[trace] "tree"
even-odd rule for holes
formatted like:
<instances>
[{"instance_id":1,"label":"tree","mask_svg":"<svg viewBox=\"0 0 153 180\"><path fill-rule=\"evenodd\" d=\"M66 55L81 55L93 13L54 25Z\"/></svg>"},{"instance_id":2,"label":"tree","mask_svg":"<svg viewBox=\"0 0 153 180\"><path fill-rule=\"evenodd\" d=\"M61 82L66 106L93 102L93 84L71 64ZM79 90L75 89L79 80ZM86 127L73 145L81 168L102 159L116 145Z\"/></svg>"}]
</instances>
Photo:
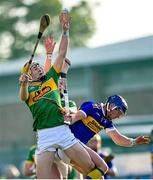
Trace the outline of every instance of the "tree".
<instances>
[{"instance_id":1,"label":"tree","mask_svg":"<svg viewBox=\"0 0 153 180\"><path fill-rule=\"evenodd\" d=\"M62 9L62 5L60 0L1 0L0 5L0 36L1 40L0 45L0 61L5 60L11 60L22 57L28 56L31 52L33 48L36 38L38 32L40 17L44 14L48 13L51 17L51 25L44 34L48 34L52 33L56 40L59 39L60 34L61 30L60 31L58 17L59 13ZM82 1L78 5L74 7L69 11L72 16L72 24L70 33L71 35L71 42L70 46L73 47L80 46L84 46L87 41L92 35L95 30L95 23L91 16L91 8L86 2ZM38 46L41 47L41 45Z\"/></svg>"}]
</instances>

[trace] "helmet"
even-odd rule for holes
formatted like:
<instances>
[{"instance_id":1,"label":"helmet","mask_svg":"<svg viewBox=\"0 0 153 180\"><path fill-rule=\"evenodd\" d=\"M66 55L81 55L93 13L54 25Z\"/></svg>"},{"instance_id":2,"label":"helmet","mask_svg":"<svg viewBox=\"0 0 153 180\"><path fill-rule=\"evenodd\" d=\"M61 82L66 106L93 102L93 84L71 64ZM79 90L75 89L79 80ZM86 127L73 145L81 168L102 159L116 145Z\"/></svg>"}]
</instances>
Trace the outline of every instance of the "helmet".
<instances>
[{"instance_id":1,"label":"helmet","mask_svg":"<svg viewBox=\"0 0 153 180\"><path fill-rule=\"evenodd\" d=\"M110 96L107 101L106 103L107 111L109 111L108 106L109 108L109 104L113 104L116 106L112 109L117 109L121 110L125 115L128 108L127 102L126 102L124 98L119 95L112 95L114 96Z\"/></svg>"},{"instance_id":2,"label":"helmet","mask_svg":"<svg viewBox=\"0 0 153 180\"><path fill-rule=\"evenodd\" d=\"M25 63L21 70L21 74L25 74L29 64L28 62L26 63ZM30 67L28 72L31 77L32 75L32 73Z\"/></svg>"},{"instance_id":3,"label":"helmet","mask_svg":"<svg viewBox=\"0 0 153 180\"><path fill-rule=\"evenodd\" d=\"M29 65L29 62L25 63L21 70L21 74L25 74L27 69ZM40 64L34 61L30 64L30 67L28 71L28 73L31 77L32 75L31 67L36 64L37 65L38 64Z\"/></svg>"}]
</instances>

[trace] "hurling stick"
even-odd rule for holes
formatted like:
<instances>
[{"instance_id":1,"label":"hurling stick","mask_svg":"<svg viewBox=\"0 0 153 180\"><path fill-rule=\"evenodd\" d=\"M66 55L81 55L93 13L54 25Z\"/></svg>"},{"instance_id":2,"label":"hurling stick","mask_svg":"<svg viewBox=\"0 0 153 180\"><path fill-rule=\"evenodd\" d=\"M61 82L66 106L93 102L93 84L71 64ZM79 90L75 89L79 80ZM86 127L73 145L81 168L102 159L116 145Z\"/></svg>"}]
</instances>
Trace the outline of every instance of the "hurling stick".
<instances>
[{"instance_id":1,"label":"hurling stick","mask_svg":"<svg viewBox=\"0 0 153 180\"><path fill-rule=\"evenodd\" d=\"M33 60L35 53L36 50L38 45L43 33L50 23L50 16L47 14L46 14L42 16L40 20L39 32L37 38L34 48L32 52L31 57L28 63L28 66L26 70L26 75L28 73L29 69L30 66Z\"/></svg>"},{"instance_id":2,"label":"hurling stick","mask_svg":"<svg viewBox=\"0 0 153 180\"><path fill-rule=\"evenodd\" d=\"M69 100L68 93L67 80L67 75L65 73L61 73L61 79L63 83L63 88L64 86L63 91L63 96L65 104L66 113L69 113Z\"/></svg>"}]
</instances>

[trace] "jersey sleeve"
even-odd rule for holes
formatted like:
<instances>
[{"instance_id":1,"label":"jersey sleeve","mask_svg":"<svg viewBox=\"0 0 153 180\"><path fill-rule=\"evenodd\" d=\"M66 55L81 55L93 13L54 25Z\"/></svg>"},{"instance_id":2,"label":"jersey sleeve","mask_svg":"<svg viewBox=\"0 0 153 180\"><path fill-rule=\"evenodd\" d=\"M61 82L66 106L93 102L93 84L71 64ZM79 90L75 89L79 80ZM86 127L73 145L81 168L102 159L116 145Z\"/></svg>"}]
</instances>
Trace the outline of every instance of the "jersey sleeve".
<instances>
[{"instance_id":1,"label":"jersey sleeve","mask_svg":"<svg viewBox=\"0 0 153 180\"><path fill-rule=\"evenodd\" d=\"M106 122L104 126L106 131L106 133L110 131L116 130L116 129L111 120L109 120L107 121Z\"/></svg>"},{"instance_id":2,"label":"jersey sleeve","mask_svg":"<svg viewBox=\"0 0 153 180\"><path fill-rule=\"evenodd\" d=\"M60 72L56 67L57 66L53 65L46 74L48 80L49 79L52 77L54 80L57 85L58 83L58 81L61 73Z\"/></svg>"},{"instance_id":3,"label":"jersey sleeve","mask_svg":"<svg viewBox=\"0 0 153 180\"><path fill-rule=\"evenodd\" d=\"M79 110L83 112L86 116L89 116L93 111L93 104L92 106L93 102L91 101L87 101L89 102L85 102L80 106Z\"/></svg>"}]
</instances>

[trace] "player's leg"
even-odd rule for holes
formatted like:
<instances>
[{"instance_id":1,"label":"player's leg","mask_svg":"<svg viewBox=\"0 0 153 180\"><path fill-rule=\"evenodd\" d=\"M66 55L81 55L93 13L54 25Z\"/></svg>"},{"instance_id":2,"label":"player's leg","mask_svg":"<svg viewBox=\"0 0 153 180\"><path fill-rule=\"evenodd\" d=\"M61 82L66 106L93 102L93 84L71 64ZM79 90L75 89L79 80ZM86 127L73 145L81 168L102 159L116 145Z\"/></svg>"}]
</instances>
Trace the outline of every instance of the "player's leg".
<instances>
[{"instance_id":1,"label":"player's leg","mask_svg":"<svg viewBox=\"0 0 153 180\"><path fill-rule=\"evenodd\" d=\"M59 178L63 179L67 179L68 173L69 165L63 162L58 155L58 149L55 154L55 158L54 163L56 166L58 170L60 175L59 176L58 178L53 178L56 179L61 179Z\"/></svg>"},{"instance_id":2,"label":"player's leg","mask_svg":"<svg viewBox=\"0 0 153 180\"><path fill-rule=\"evenodd\" d=\"M94 169L95 166L91 158L90 157L90 156L83 146L79 143L77 143L75 144L69 148L65 150L64 151L67 156L71 159L71 161L75 162L77 165L77 166L81 167L82 170L83 168L84 172L84 176L85 176Z\"/></svg>"},{"instance_id":3,"label":"player's leg","mask_svg":"<svg viewBox=\"0 0 153 180\"><path fill-rule=\"evenodd\" d=\"M58 142L61 136L62 135L58 132L62 132L63 128L63 126L58 126L58 127L42 129L37 131L37 148L35 153L36 155L36 174L38 178L43 179L51 179L51 169L55 158L56 146L57 146L59 142Z\"/></svg>"},{"instance_id":4,"label":"player's leg","mask_svg":"<svg viewBox=\"0 0 153 180\"><path fill-rule=\"evenodd\" d=\"M90 148L86 146L85 147L85 148L89 154L91 158L95 165L96 165L97 169L101 170L103 173L104 174L106 174L107 170L108 172L108 167L105 161L94 151Z\"/></svg>"},{"instance_id":5,"label":"player's leg","mask_svg":"<svg viewBox=\"0 0 153 180\"><path fill-rule=\"evenodd\" d=\"M98 178L97 179L103 175L103 172L99 171L101 170L94 169L95 167L95 165L92 160L90 156L86 150L77 140L72 133L68 126L64 125L66 126L63 126L62 136L58 137L60 138L60 142L59 144L61 148L71 160L72 160L80 167L84 170L84 175L87 176L90 171L90 176L93 180L94 179ZM58 130L58 134L60 133Z\"/></svg>"},{"instance_id":6,"label":"player's leg","mask_svg":"<svg viewBox=\"0 0 153 180\"><path fill-rule=\"evenodd\" d=\"M108 169L108 167L104 160L94 151L88 147L84 145L83 145L89 154L96 167L94 170L89 173L88 172L87 178L92 179L93 177L97 179L97 177L98 179L100 175L102 180L104 175L104 173L105 175ZM84 170L78 166L76 165L78 164L74 164L74 168L76 168L80 173L84 174Z\"/></svg>"},{"instance_id":7,"label":"player's leg","mask_svg":"<svg viewBox=\"0 0 153 180\"><path fill-rule=\"evenodd\" d=\"M83 170L87 173L94 168L94 164L91 159L88 153L85 149L78 141L74 136L71 131L67 125L64 125L62 131L63 129L61 136L59 137L60 139L59 147L64 151L69 158L70 159L74 160L77 164L83 168L85 169ZM58 133L59 134L60 134L59 130Z\"/></svg>"},{"instance_id":8,"label":"player's leg","mask_svg":"<svg viewBox=\"0 0 153 180\"><path fill-rule=\"evenodd\" d=\"M59 170L56 163L55 164L55 160L54 162L51 169L51 179L63 179Z\"/></svg>"},{"instance_id":9,"label":"player's leg","mask_svg":"<svg viewBox=\"0 0 153 180\"><path fill-rule=\"evenodd\" d=\"M78 156L79 151L75 154L74 152L74 157L76 157L72 159L69 155L70 155L70 151L69 153L68 151L69 154L65 155L67 154L61 150L58 150L58 156L66 163L70 164L80 172L84 175L84 177L88 176L88 178L95 179L101 178L104 174L104 172L100 169L95 167L95 164L91 169L89 165L88 167L86 164L87 163L85 158L84 157L89 158L88 156L86 157L86 153L84 154L82 154L82 153L85 149L82 145L80 146L84 149L81 150L81 156L80 153ZM78 163L78 158L82 158L80 159L82 160L84 164L82 166L82 161L80 165L80 163ZM76 149L77 149L75 145L74 147ZM93 161L92 161L92 165L93 165ZM91 159L90 157L90 160L93 160ZM87 152L86 150L85 152ZM99 162L101 162L100 160Z\"/></svg>"},{"instance_id":10,"label":"player's leg","mask_svg":"<svg viewBox=\"0 0 153 180\"><path fill-rule=\"evenodd\" d=\"M61 179L67 179L68 173L68 166L70 166L62 161L58 161L60 162L56 162L58 163L56 164L58 168L61 175Z\"/></svg>"},{"instance_id":11,"label":"player's leg","mask_svg":"<svg viewBox=\"0 0 153 180\"><path fill-rule=\"evenodd\" d=\"M46 151L44 152L40 153L42 154L37 154L36 157L36 175L38 179L51 179L51 171L52 165L54 160L55 152L50 152Z\"/></svg>"}]
</instances>

